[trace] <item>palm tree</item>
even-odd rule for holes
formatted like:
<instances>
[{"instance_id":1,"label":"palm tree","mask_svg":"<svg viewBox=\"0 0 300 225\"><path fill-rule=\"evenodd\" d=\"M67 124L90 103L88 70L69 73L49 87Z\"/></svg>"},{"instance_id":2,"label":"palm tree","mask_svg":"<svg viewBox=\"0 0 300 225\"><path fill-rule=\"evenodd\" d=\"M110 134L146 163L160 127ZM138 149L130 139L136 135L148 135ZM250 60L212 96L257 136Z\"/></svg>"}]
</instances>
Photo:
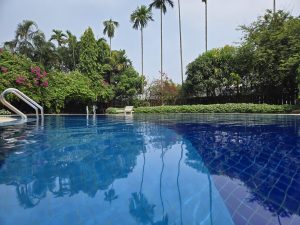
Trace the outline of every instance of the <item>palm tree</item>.
<instances>
[{"instance_id":1,"label":"palm tree","mask_svg":"<svg viewBox=\"0 0 300 225\"><path fill-rule=\"evenodd\" d=\"M137 8L131 15L130 19L133 24L133 28L137 30L140 29L141 33L141 55L142 71L142 75L144 75L144 66L143 57L144 53L143 42L143 30L147 25L149 21L153 21L151 9L146 7L147 6L143 5L142 6Z\"/></svg>"},{"instance_id":2,"label":"palm tree","mask_svg":"<svg viewBox=\"0 0 300 225\"><path fill-rule=\"evenodd\" d=\"M114 21L111 19L103 22L104 27L103 34L108 36L110 40L110 57L111 55L111 40L114 36L115 32L115 30L119 25L120 24L116 21Z\"/></svg>"},{"instance_id":3,"label":"palm tree","mask_svg":"<svg viewBox=\"0 0 300 225\"><path fill-rule=\"evenodd\" d=\"M64 31L54 29L52 30L54 34L50 37L50 41L55 40L57 41L59 47L63 46L61 45L64 44L66 40L65 38L68 37L62 32Z\"/></svg>"},{"instance_id":4,"label":"palm tree","mask_svg":"<svg viewBox=\"0 0 300 225\"><path fill-rule=\"evenodd\" d=\"M180 44L180 57L181 67L181 71L182 85L184 80L183 75L183 60L182 45L182 36L181 21L181 13L180 0L178 0L178 11L179 15L178 13L179 19L179 28Z\"/></svg>"},{"instance_id":5,"label":"palm tree","mask_svg":"<svg viewBox=\"0 0 300 225\"><path fill-rule=\"evenodd\" d=\"M68 43L69 49L73 50L72 51L73 65L74 69L73 67L74 70L76 66L75 53L75 49L77 42L76 36L72 34L68 29L66 32L67 33L67 37L66 42Z\"/></svg>"},{"instance_id":6,"label":"palm tree","mask_svg":"<svg viewBox=\"0 0 300 225\"><path fill-rule=\"evenodd\" d=\"M163 13L164 15L167 11L167 5L170 5L173 9L174 5L174 4L172 0L153 0L153 1L150 5L150 9L154 8L159 9L160 9L160 13L161 27L161 69L160 74L161 72L161 92L162 94L163 84L163 77L162 79L163 71L163 20Z\"/></svg>"},{"instance_id":7,"label":"palm tree","mask_svg":"<svg viewBox=\"0 0 300 225\"><path fill-rule=\"evenodd\" d=\"M37 33L38 32L38 28L36 23L30 20L24 20L22 23L18 24L15 37L15 41L12 41L15 43L18 50L21 54L24 54L28 56L28 57L32 56L33 46L31 42L34 37Z\"/></svg>"}]
</instances>

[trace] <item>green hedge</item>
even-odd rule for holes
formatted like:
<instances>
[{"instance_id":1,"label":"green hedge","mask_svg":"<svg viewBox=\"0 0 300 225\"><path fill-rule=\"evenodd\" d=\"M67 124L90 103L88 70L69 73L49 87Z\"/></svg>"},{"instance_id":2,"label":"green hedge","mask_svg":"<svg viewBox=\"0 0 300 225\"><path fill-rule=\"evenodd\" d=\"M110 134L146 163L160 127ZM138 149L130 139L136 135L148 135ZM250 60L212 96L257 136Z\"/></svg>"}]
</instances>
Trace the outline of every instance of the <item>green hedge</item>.
<instances>
[{"instance_id":1,"label":"green hedge","mask_svg":"<svg viewBox=\"0 0 300 225\"><path fill-rule=\"evenodd\" d=\"M193 105L171 106L145 107L134 108L135 113L288 113L295 110L296 106L286 105L279 105L257 104L249 104L243 103L241 104L224 104L202 105Z\"/></svg>"},{"instance_id":2,"label":"green hedge","mask_svg":"<svg viewBox=\"0 0 300 225\"><path fill-rule=\"evenodd\" d=\"M117 108L109 107L111 108L107 108L106 111L107 114L118 114L122 112L123 112L124 108Z\"/></svg>"}]
</instances>

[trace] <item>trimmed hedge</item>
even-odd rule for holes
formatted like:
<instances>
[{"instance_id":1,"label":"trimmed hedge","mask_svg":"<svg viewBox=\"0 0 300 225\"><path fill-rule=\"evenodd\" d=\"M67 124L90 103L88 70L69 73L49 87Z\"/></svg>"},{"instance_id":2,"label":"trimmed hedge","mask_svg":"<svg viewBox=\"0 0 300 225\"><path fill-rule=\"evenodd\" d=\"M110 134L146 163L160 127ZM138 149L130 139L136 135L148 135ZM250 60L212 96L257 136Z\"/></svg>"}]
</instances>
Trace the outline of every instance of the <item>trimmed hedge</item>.
<instances>
[{"instance_id":1,"label":"trimmed hedge","mask_svg":"<svg viewBox=\"0 0 300 225\"><path fill-rule=\"evenodd\" d=\"M123 112L124 110L124 108L116 108L110 107L106 109L106 114L118 114Z\"/></svg>"},{"instance_id":2,"label":"trimmed hedge","mask_svg":"<svg viewBox=\"0 0 300 225\"><path fill-rule=\"evenodd\" d=\"M235 104L229 103L227 104L223 104L201 105L193 105L171 106L167 106L147 107L143 107L135 108L135 113L289 113L296 109L296 106L286 105L279 105L257 104L245 104L247 103Z\"/></svg>"}]
</instances>

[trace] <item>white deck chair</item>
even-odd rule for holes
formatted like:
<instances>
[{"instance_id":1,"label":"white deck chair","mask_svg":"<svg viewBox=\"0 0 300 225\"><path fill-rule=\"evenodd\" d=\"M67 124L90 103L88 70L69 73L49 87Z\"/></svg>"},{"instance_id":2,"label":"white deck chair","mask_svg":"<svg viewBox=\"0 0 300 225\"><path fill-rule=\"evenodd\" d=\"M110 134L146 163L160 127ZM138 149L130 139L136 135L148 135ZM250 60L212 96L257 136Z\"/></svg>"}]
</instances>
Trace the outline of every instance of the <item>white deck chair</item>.
<instances>
[{"instance_id":1,"label":"white deck chair","mask_svg":"<svg viewBox=\"0 0 300 225\"><path fill-rule=\"evenodd\" d=\"M130 113L131 116L133 112L133 106L126 106L124 109L124 114L127 115L127 113Z\"/></svg>"}]
</instances>

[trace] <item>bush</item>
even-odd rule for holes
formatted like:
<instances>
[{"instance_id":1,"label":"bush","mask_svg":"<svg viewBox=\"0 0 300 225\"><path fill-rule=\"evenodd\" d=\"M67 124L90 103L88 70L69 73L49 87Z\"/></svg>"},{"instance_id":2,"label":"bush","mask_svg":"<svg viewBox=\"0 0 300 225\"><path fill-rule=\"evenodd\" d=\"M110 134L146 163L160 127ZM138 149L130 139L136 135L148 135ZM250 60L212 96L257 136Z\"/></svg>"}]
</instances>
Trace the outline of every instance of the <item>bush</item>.
<instances>
[{"instance_id":1,"label":"bush","mask_svg":"<svg viewBox=\"0 0 300 225\"><path fill-rule=\"evenodd\" d=\"M173 106L169 106L147 107L140 107L135 109L135 113L288 113L292 111L297 107L289 105L278 105L256 104L249 104L243 103L241 104L224 104L202 105L191 105Z\"/></svg>"},{"instance_id":2,"label":"bush","mask_svg":"<svg viewBox=\"0 0 300 225\"><path fill-rule=\"evenodd\" d=\"M0 109L0 115L11 115L11 112L8 111L4 109Z\"/></svg>"},{"instance_id":3,"label":"bush","mask_svg":"<svg viewBox=\"0 0 300 225\"><path fill-rule=\"evenodd\" d=\"M114 108L110 107L106 109L106 114L117 114L122 112L123 110L123 108Z\"/></svg>"}]
</instances>

